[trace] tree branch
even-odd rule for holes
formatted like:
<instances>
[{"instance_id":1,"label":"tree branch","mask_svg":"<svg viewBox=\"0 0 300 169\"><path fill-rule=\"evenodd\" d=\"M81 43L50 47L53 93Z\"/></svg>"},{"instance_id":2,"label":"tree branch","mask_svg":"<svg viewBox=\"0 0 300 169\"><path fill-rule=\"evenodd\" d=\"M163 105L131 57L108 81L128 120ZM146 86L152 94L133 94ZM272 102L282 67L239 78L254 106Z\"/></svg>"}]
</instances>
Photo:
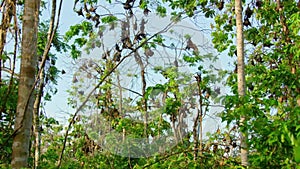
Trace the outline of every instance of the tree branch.
<instances>
[{"instance_id":1,"label":"tree branch","mask_svg":"<svg viewBox=\"0 0 300 169\"><path fill-rule=\"evenodd\" d=\"M63 156L64 151L66 147L67 138L72 125L73 124L75 123L75 119L78 114L84 106L85 106L89 99L92 95L100 86L106 79L106 78L110 76L124 60L133 54L139 49L144 46L147 42L155 37L160 34L167 31L168 30L176 23L174 22L169 23L165 28L160 31L156 33L150 37L145 41L144 41L138 46L120 60L109 72L102 77L99 82L89 93L85 99L75 112L67 128L66 133L64 139L62 150L59 157L57 167L60 168Z\"/></svg>"}]
</instances>

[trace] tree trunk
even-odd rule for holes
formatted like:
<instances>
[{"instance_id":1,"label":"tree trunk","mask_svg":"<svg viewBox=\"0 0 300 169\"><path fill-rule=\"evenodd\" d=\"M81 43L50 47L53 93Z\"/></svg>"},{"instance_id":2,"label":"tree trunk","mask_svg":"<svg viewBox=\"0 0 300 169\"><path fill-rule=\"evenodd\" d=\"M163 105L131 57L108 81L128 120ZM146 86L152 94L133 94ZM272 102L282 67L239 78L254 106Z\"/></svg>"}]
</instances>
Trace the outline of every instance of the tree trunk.
<instances>
[{"instance_id":1,"label":"tree trunk","mask_svg":"<svg viewBox=\"0 0 300 169\"><path fill-rule=\"evenodd\" d=\"M40 154L40 142L41 144L40 135L41 137L40 129L41 125L40 124L40 112L39 114L40 109L39 109L41 101L43 95L44 81L44 68L42 68L43 70L41 71L40 78L40 82L37 90L37 94L34 102L33 115L33 126L34 144L34 168L38 168L39 164Z\"/></svg>"},{"instance_id":2,"label":"tree trunk","mask_svg":"<svg viewBox=\"0 0 300 169\"><path fill-rule=\"evenodd\" d=\"M142 88L142 107L141 105L142 110L141 110L144 114L144 136L146 140L147 138L147 142L149 141L148 138L148 131L147 133L148 127L148 117L149 115L147 111L148 106L147 102L147 98L145 98L146 90L146 86L147 86L145 74L145 69L147 65L148 64L144 65L144 64L141 57L138 52L135 52L134 55L136 62L140 67L141 68L140 72L141 76Z\"/></svg>"},{"instance_id":3,"label":"tree trunk","mask_svg":"<svg viewBox=\"0 0 300 169\"><path fill-rule=\"evenodd\" d=\"M39 109L43 94L45 73L44 74L45 63L41 62L37 76L39 76L39 84L37 88L37 90L36 97L34 102L33 117L33 133L35 141L34 142L34 168L38 168L39 164L40 154L40 142L41 144L40 135L41 137L40 128L41 127L40 120L40 115L39 113L40 109ZM56 0L52 0L52 7L51 16L50 20L48 33L47 38L47 42L42 57L44 61L48 56L53 38L56 31L57 25L54 27L55 18L56 14Z\"/></svg>"},{"instance_id":4,"label":"tree trunk","mask_svg":"<svg viewBox=\"0 0 300 169\"><path fill-rule=\"evenodd\" d=\"M196 161L198 157L198 153L200 149L200 155L202 155L202 131L203 115L202 106L203 108L202 101L201 83L202 79L201 74L197 74L195 77L197 82L199 98L199 108L198 108L196 117L194 123L193 128L194 146L194 161ZM200 140L200 145L199 143Z\"/></svg>"},{"instance_id":5,"label":"tree trunk","mask_svg":"<svg viewBox=\"0 0 300 169\"><path fill-rule=\"evenodd\" d=\"M199 149L200 155L202 155L203 139L203 110L202 95L201 82L202 78L201 80L201 75L197 75L200 77L197 80L198 91L199 97L199 107L198 112L199 116L198 133L197 135L199 143Z\"/></svg>"},{"instance_id":6,"label":"tree trunk","mask_svg":"<svg viewBox=\"0 0 300 169\"><path fill-rule=\"evenodd\" d=\"M244 51L244 44L243 29L242 10L242 4L241 0L235 0L235 5L236 23L237 31L236 29L237 37L237 45L236 43L237 51L237 68L238 76L237 74L238 80L238 91L239 97L243 99L245 95L245 78ZM241 164L244 166L248 166L248 157L247 142L246 144L247 138L247 132L240 132L241 146ZM245 120L245 116L241 116L240 123L242 126Z\"/></svg>"},{"instance_id":7,"label":"tree trunk","mask_svg":"<svg viewBox=\"0 0 300 169\"><path fill-rule=\"evenodd\" d=\"M6 41L7 31L9 27L13 14L15 14L15 8L16 0L8 0L6 1L5 1L1 12L3 11L2 17L2 21L0 27L0 56L1 56L2 56L5 44L6 44ZM0 86L2 82L2 79L1 74L2 72L2 61L1 57L0 58Z\"/></svg>"},{"instance_id":8,"label":"tree trunk","mask_svg":"<svg viewBox=\"0 0 300 169\"><path fill-rule=\"evenodd\" d=\"M12 168L17 168L28 167L29 148L30 142L30 135L32 124L33 104L34 98L33 91L35 79L36 70L37 62L37 57L36 53L37 49L37 36L38 24L40 0L26 0L24 7L23 23L22 34L22 44L20 78L18 92L18 99L16 116L15 121L15 134L13 139L12 154L12 160L11 162Z\"/></svg>"}]
</instances>

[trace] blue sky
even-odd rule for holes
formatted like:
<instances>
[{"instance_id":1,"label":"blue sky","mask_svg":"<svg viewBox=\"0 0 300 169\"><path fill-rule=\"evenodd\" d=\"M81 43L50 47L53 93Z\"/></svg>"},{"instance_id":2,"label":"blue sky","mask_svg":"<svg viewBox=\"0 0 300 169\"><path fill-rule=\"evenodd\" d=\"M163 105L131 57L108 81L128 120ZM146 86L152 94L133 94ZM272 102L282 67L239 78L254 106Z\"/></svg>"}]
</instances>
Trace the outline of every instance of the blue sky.
<instances>
[{"instance_id":1,"label":"blue sky","mask_svg":"<svg viewBox=\"0 0 300 169\"><path fill-rule=\"evenodd\" d=\"M67 73L61 76L58 80L58 86L57 84L58 93L52 97L52 101L46 103L45 107L46 115L49 116L54 117L61 123L66 123L71 114L72 114L76 111L67 104L67 102L69 95L67 91L71 88L72 84L73 73L75 72L73 60L66 54L57 54L58 61L57 62L57 66L60 70L64 69ZM175 28L179 29L179 33L183 33L184 34L189 33L195 41L197 43L202 43L196 41L205 40L207 44L211 44L210 40L211 38L209 32L201 32L200 29L205 29L210 28L210 23L205 19L201 18L197 20L197 24L202 27L196 27L189 19ZM68 30L70 26L79 23L83 20L82 17L78 17L76 13L72 9L74 5L64 1L62 8L59 30L62 35ZM169 22L167 19L160 19L155 17L148 26L149 26L149 29L158 30ZM205 131L211 131L215 130L221 123L212 119L208 118L206 121ZM215 66L220 68L227 67L229 61L227 57L222 56L220 61L216 62ZM45 13L45 19L50 13L49 6ZM93 52L87 57L94 57L98 55ZM221 109L213 109L213 113ZM193 27L191 29L187 27Z\"/></svg>"},{"instance_id":2,"label":"blue sky","mask_svg":"<svg viewBox=\"0 0 300 169\"><path fill-rule=\"evenodd\" d=\"M60 75L60 78L58 80L58 85L56 86L58 90L57 94L56 94L52 97L52 101L46 103L45 107L46 115L49 116L54 117L61 122L66 122L68 117L69 119L69 114L71 114L75 111L67 104L68 93L66 91L70 88L72 84L71 83L73 74L72 65L72 60L68 55L68 53L64 53L62 54L58 53L57 55L58 61L57 59L56 65L60 70L64 69L67 73L63 75ZM67 1L63 1L62 10L60 19L59 30L61 35L65 35L63 34L68 30L70 26L81 22L82 18L77 17L76 13L73 12L73 2ZM49 19L49 16L51 12L51 6L47 4L47 9L44 11L42 20L43 19Z\"/></svg>"}]
</instances>

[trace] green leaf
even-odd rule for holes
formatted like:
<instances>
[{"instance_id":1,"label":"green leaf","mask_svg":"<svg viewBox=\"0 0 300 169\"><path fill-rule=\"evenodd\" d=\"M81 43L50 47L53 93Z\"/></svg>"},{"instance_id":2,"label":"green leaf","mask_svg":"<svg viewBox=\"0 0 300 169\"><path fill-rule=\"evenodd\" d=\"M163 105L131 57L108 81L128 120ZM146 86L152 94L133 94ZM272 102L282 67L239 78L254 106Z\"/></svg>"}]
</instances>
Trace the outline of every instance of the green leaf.
<instances>
[{"instance_id":1,"label":"green leaf","mask_svg":"<svg viewBox=\"0 0 300 169\"><path fill-rule=\"evenodd\" d=\"M300 164L300 139L298 139L298 143L299 141L298 146L297 144L294 148L294 156L296 163Z\"/></svg>"},{"instance_id":2,"label":"green leaf","mask_svg":"<svg viewBox=\"0 0 300 169\"><path fill-rule=\"evenodd\" d=\"M162 17L165 17L167 12L166 8L162 6L158 6L156 10L157 14Z\"/></svg>"},{"instance_id":3,"label":"green leaf","mask_svg":"<svg viewBox=\"0 0 300 169\"><path fill-rule=\"evenodd\" d=\"M118 18L112 15L111 15L109 16L108 16L101 18L101 21L104 23L111 23L118 20Z\"/></svg>"}]
</instances>

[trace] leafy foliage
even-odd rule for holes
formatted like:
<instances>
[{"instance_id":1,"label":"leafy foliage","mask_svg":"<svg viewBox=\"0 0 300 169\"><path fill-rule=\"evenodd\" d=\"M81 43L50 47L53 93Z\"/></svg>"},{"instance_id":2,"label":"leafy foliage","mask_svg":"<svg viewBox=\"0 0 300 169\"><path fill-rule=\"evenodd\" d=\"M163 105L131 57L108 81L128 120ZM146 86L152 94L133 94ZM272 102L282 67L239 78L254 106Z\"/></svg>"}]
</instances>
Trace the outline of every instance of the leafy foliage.
<instances>
[{"instance_id":1,"label":"leafy foliage","mask_svg":"<svg viewBox=\"0 0 300 169\"><path fill-rule=\"evenodd\" d=\"M293 31L294 27L288 23L287 19L297 14L299 10L295 1L274 2L260 1L256 1L256 3L250 3L245 4L244 13L245 17L244 20L247 62L246 68L247 78L247 95L243 102L239 102L236 96L228 96L226 99L226 111L222 114L223 120L229 123L237 120L243 115L248 117L247 123L243 130L248 130L251 136L249 144L253 153L250 154L251 165L260 167L264 166L283 167L293 168L296 164L292 153L294 145L287 134L291 132L293 136L299 135L298 125L293 121L299 121L299 116L294 114L299 114L299 104L296 104L299 93L297 76L299 72L294 67L299 64L297 53L293 48L299 39L299 35L293 33L299 30ZM215 46L219 51L224 51L230 46L229 55L234 56L235 52L235 48L232 42L234 23L232 10L232 5L228 4L224 9L224 13L215 16L216 25L214 26L215 30L213 34ZM234 95L236 92L236 77L233 72L228 79ZM240 104L244 105L238 109L233 107ZM250 24L250 17L252 21Z\"/></svg>"},{"instance_id":2,"label":"leafy foliage","mask_svg":"<svg viewBox=\"0 0 300 169\"><path fill-rule=\"evenodd\" d=\"M200 46L192 35L175 32L169 27L152 33L147 26L147 20L152 13L162 17L171 16L170 25L177 23L187 17L206 19L213 19L211 36L214 47L221 55L236 56L236 47L234 43L236 36L234 1L212 0L189 1L177 0L150 1L146 0L135 1L127 0L123 2L116 1L76 0L74 4L74 12L83 19L78 23L70 27L63 38L56 32L52 43L53 47L47 58L48 67L45 71L45 81L49 90L44 95L44 101L51 101L51 96L57 92L56 86L60 71L55 63L61 59L55 54L69 51L71 57L77 66L68 100L73 109L80 108L84 104L78 114L69 120L71 128L69 134L65 135L66 127L55 119L41 115L41 159L40 168L57 168L57 161L62 160L61 168L237 168L241 169L239 131L249 132L249 161L252 168L297 168L300 163L300 91L299 70L300 60L299 25L300 21L299 2L291 0L279 1L256 0L243 2L244 28L246 67L246 97L238 98L236 63L231 63L233 70L218 70L214 65L218 57L208 52ZM7 168L11 152L13 128L17 101L18 73L10 78L2 78L0 82L0 145L5 148L0 150L0 167ZM210 132L204 140L199 126L212 116L213 107L221 103L224 109L216 111L226 126ZM47 38L48 22L41 22L39 26L38 57L43 54ZM13 57L13 53L5 50L1 57L2 64L6 66ZM214 86L226 83L226 95L221 95L220 88ZM239 118L246 117L244 125L240 126ZM97 54L97 58L88 58L92 52ZM22 6L25 1L18 1L18 5ZM60 157L61 150L64 149L64 156ZM200 118L195 118L198 112Z\"/></svg>"}]
</instances>

